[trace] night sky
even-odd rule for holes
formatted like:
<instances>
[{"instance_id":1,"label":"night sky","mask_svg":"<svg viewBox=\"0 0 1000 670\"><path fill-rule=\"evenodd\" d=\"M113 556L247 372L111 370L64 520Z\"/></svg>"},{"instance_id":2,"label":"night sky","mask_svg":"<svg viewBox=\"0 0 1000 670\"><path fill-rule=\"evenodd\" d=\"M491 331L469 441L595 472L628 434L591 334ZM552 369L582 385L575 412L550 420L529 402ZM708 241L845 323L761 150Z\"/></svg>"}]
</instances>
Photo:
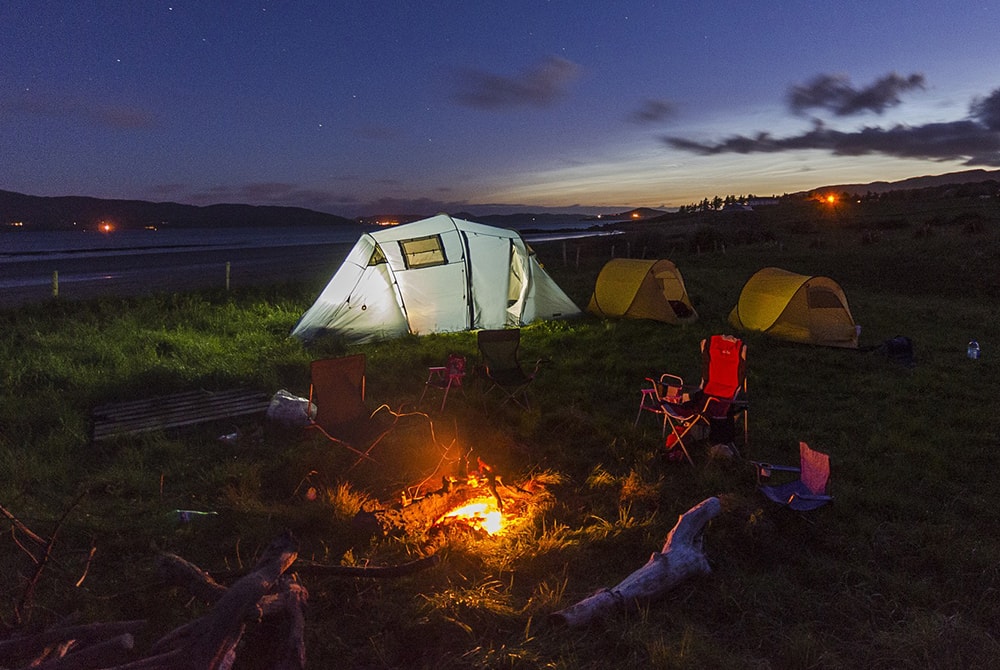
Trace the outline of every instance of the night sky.
<instances>
[{"instance_id":1,"label":"night sky","mask_svg":"<svg viewBox=\"0 0 1000 670\"><path fill-rule=\"evenodd\" d=\"M0 14L0 189L45 196L70 195L208 204L220 202L301 206L347 216L386 213L473 212L585 208L674 207L717 195L778 195L828 184L890 180L1000 164L1000 3L954 1L722 2L582 2L578 0L294 2L3 0Z\"/></svg>"}]
</instances>

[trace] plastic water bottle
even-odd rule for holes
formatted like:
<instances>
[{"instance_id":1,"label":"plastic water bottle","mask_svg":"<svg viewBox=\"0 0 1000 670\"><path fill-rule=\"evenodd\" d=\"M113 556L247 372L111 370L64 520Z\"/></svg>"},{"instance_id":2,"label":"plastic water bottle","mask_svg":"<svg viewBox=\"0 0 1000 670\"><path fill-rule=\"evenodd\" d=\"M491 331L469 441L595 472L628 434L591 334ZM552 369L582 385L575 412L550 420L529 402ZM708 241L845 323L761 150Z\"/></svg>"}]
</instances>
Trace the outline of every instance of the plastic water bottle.
<instances>
[{"instance_id":1,"label":"plastic water bottle","mask_svg":"<svg viewBox=\"0 0 1000 670\"><path fill-rule=\"evenodd\" d=\"M967 357L972 360L976 360L980 358L980 347L978 342L974 338L968 343L967 352Z\"/></svg>"}]
</instances>

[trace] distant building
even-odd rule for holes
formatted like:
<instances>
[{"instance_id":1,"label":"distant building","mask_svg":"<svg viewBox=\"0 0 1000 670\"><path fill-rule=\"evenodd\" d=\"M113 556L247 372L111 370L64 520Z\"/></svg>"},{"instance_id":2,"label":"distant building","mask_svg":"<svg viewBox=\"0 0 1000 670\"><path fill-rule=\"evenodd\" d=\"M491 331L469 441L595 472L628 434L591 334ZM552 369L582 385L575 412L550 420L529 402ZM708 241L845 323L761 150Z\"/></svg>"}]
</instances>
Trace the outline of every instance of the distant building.
<instances>
[{"instance_id":1,"label":"distant building","mask_svg":"<svg viewBox=\"0 0 1000 670\"><path fill-rule=\"evenodd\" d=\"M748 199L746 204L751 208L761 206L771 206L780 204L780 199L776 197L771 197L767 198L752 198Z\"/></svg>"}]
</instances>

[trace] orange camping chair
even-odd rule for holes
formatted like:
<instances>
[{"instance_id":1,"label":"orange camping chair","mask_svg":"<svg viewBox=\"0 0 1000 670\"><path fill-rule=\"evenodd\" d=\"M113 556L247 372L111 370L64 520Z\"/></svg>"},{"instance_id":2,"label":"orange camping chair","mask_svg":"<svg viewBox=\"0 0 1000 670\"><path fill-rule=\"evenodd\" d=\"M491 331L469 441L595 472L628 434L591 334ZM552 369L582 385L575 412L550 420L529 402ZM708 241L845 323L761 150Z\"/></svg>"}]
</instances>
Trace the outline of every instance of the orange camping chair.
<instances>
[{"instance_id":1,"label":"orange camping chair","mask_svg":"<svg viewBox=\"0 0 1000 670\"><path fill-rule=\"evenodd\" d=\"M731 443L735 437L729 433L737 417L742 414L744 433L743 440L744 448L748 442L748 403L746 393L746 345L738 338L727 335L714 335L701 342L702 364L702 380L698 386L686 385L682 377L667 373L654 382L651 389L643 389L639 415L645 410L653 411L653 401L658 402L664 421L664 434L669 424L671 430L665 441L668 449L679 447L688 461L693 464L684 439L698 425L708 426L710 438ZM722 437L713 434L713 430L724 433Z\"/></svg>"},{"instance_id":2,"label":"orange camping chair","mask_svg":"<svg viewBox=\"0 0 1000 670\"><path fill-rule=\"evenodd\" d=\"M371 412L365 402L365 378L366 358L363 353L339 358L314 360L310 365L311 382L308 400L316 406L316 414L309 427L317 429L329 439L344 446L361 458L370 458L369 453L391 429L381 426L373 420L378 410Z\"/></svg>"}]
</instances>

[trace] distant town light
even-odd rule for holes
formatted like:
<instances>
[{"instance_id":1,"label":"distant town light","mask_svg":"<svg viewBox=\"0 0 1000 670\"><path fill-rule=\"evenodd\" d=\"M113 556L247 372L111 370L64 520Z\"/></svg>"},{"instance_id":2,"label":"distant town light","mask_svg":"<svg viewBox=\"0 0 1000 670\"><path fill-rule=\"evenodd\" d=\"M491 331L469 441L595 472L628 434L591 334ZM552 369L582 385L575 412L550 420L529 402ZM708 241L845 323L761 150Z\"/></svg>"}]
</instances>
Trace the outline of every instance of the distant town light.
<instances>
[{"instance_id":1,"label":"distant town light","mask_svg":"<svg viewBox=\"0 0 1000 670\"><path fill-rule=\"evenodd\" d=\"M828 195L827 195L825 199L828 204L835 204L836 200L836 196L832 194Z\"/></svg>"},{"instance_id":2,"label":"distant town light","mask_svg":"<svg viewBox=\"0 0 1000 670\"><path fill-rule=\"evenodd\" d=\"M102 221L99 225L99 229L101 232L108 233L112 232L113 227L110 223L106 221Z\"/></svg>"}]
</instances>

